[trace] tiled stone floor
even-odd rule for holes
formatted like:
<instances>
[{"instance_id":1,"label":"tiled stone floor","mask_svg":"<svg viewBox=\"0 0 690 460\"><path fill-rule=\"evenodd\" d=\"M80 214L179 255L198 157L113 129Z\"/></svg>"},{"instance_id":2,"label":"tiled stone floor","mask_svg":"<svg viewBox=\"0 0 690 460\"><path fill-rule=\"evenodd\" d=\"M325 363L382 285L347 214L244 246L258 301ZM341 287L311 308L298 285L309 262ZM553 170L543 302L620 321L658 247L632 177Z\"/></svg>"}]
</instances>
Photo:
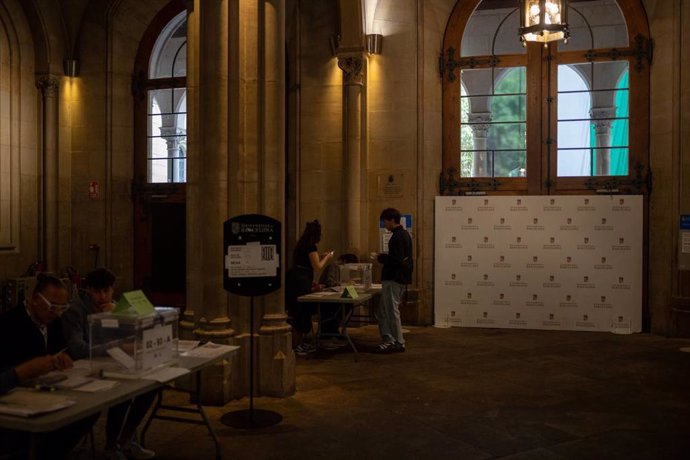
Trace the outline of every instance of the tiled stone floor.
<instances>
[{"instance_id":1,"label":"tiled stone floor","mask_svg":"<svg viewBox=\"0 0 690 460\"><path fill-rule=\"evenodd\" d=\"M284 416L283 423L263 430L239 430L222 425L218 419L226 412L249 407L247 399L233 402L224 407L208 407L208 411L223 445L223 459L607 459L690 459L690 354L678 351L690 341L642 334L627 336L599 333L481 329L409 328L407 352L382 356L364 352L377 343L377 329L370 325L351 332L362 351L356 363L348 350L322 351L308 358L298 358L296 395L285 399L255 398L255 408L270 409ZM148 446L156 450L160 459L214 459L214 452L205 428L155 420L147 438ZM182 396L173 394L169 397L182 401Z\"/></svg>"}]
</instances>

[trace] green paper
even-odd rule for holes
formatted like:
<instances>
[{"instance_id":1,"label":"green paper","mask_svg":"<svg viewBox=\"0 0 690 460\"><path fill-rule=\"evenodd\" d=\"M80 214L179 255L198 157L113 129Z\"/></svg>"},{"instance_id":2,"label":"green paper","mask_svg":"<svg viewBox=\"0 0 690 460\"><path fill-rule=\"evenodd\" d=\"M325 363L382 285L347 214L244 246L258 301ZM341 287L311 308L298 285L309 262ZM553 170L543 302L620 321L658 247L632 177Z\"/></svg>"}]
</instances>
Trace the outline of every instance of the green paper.
<instances>
[{"instance_id":1,"label":"green paper","mask_svg":"<svg viewBox=\"0 0 690 460\"><path fill-rule=\"evenodd\" d=\"M358 294L355 287L353 286L345 286L345 287L341 296L341 298L349 298L356 299L358 298Z\"/></svg>"},{"instance_id":2,"label":"green paper","mask_svg":"<svg viewBox=\"0 0 690 460\"><path fill-rule=\"evenodd\" d=\"M141 316L153 313L155 310L153 305L141 290L136 290L123 293L114 310L112 311L115 313L136 315Z\"/></svg>"}]
</instances>

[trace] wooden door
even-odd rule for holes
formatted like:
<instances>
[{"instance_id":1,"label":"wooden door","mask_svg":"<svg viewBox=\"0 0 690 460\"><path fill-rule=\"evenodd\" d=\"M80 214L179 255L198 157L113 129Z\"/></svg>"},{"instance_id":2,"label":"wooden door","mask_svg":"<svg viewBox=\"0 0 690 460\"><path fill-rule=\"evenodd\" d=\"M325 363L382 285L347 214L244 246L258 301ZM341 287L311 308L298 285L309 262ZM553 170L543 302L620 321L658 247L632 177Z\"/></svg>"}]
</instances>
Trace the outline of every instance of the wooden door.
<instances>
[{"instance_id":1,"label":"wooden door","mask_svg":"<svg viewBox=\"0 0 690 460\"><path fill-rule=\"evenodd\" d=\"M171 1L157 16L149 26L140 44L132 80L132 92L134 99L134 179L132 189L134 204L134 286L143 290L154 304L184 307L186 300L186 158L186 13L183 1Z\"/></svg>"}]
</instances>

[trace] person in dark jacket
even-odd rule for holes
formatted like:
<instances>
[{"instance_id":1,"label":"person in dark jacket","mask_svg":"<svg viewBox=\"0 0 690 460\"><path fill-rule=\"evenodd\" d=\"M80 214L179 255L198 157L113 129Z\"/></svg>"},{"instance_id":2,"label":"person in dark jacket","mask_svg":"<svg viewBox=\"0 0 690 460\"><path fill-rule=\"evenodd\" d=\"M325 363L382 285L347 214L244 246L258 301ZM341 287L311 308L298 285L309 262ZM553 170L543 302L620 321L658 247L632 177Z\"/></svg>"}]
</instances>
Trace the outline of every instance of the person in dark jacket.
<instances>
[{"instance_id":1,"label":"person in dark jacket","mask_svg":"<svg viewBox=\"0 0 690 460\"><path fill-rule=\"evenodd\" d=\"M68 291L60 279L52 275L39 274L33 294L23 305L19 305L0 316L0 367L3 390L8 390L22 381L43 374L52 370L60 370L72 367L72 360L63 352L66 345L63 337L60 316L68 307ZM97 418L97 413L62 428L42 435L37 458L60 459L66 457L82 437L91 429ZM0 454L19 450L28 452L29 438L27 434L8 430L0 430Z\"/></svg>"},{"instance_id":2,"label":"person in dark jacket","mask_svg":"<svg viewBox=\"0 0 690 460\"><path fill-rule=\"evenodd\" d=\"M108 269L100 266L87 274L85 280L85 289L80 289L77 295L72 300L70 308L62 317L63 330L70 356L74 359L89 359L89 332L88 315L112 311L115 306L113 299L115 280L115 275ZM154 390L109 408L105 427L106 439L104 455L106 459L120 459L125 458L146 459L155 457L155 452L142 446L136 442L135 437L136 430L146 414L156 396L156 391Z\"/></svg>"},{"instance_id":3,"label":"person in dark jacket","mask_svg":"<svg viewBox=\"0 0 690 460\"><path fill-rule=\"evenodd\" d=\"M381 344L376 348L374 352L382 353L401 352L405 351L405 342L402 331L399 306L407 284L411 284L413 268L411 237L401 224L401 214L397 209L388 208L383 210L380 216L386 230L391 231L392 235L388 243L388 254L378 254L378 261L383 264L382 273L382 289L380 303L376 315L382 340Z\"/></svg>"},{"instance_id":4,"label":"person in dark jacket","mask_svg":"<svg viewBox=\"0 0 690 460\"><path fill-rule=\"evenodd\" d=\"M304 336L311 331L311 318L314 312L314 305L300 304L297 299L301 296L308 294L317 288L314 282L315 273L322 270L333 256L333 251L326 252L321 254L318 252L317 245L321 239L321 225L317 219L306 224L305 229L297 243L294 250L292 267L286 273L286 305L293 334L293 347L296 354L303 355L314 352L315 348L304 340Z\"/></svg>"}]
</instances>

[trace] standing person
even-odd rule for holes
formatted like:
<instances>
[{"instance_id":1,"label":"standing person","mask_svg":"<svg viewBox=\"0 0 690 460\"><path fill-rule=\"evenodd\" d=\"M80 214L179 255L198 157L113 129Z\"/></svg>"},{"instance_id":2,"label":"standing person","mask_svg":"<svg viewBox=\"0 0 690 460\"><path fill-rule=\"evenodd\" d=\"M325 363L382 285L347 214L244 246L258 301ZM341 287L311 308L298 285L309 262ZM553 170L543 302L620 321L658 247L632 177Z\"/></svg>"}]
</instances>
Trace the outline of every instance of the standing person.
<instances>
[{"instance_id":1,"label":"standing person","mask_svg":"<svg viewBox=\"0 0 690 460\"><path fill-rule=\"evenodd\" d=\"M297 300L298 297L309 293L313 291L314 279L315 272L322 270L333 256L333 251L318 254L317 244L321 241L321 225L317 219L307 223L304 231L297 243L293 254L292 267L286 274L286 299L287 309L290 316L293 334L293 345L295 353L302 355L315 351L313 345L304 342L304 335L311 331L311 317L314 312L313 305L300 304Z\"/></svg>"},{"instance_id":2,"label":"standing person","mask_svg":"<svg viewBox=\"0 0 690 460\"><path fill-rule=\"evenodd\" d=\"M67 344L68 352L73 359L82 359L89 358L89 334L88 315L111 311L115 306L113 300L115 276L109 269L101 267L94 270L87 274L85 280L85 289L80 289L71 303L70 308L63 317L63 331ZM137 428L150 407L156 395L156 390L136 397L130 401L126 401L110 408L107 415L106 430L105 458L118 460L126 458L141 459L155 458L155 452L139 445L134 439Z\"/></svg>"},{"instance_id":3,"label":"standing person","mask_svg":"<svg viewBox=\"0 0 690 460\"><path fill-rule=\"evenodd\" d=\"M62 332L61 316L68 308L68 290L60 279L50 274L39 274L32 295L23 305L19 305L0 316L0 369L4 386L3 391L10 389L22 381L35 377L54 370L62 370L72 367L72 360L64 353L65 343ZM64 458L84 435L88 433L98 417L97 413L75 422L63 428L42 435L37 458ZM0 430L0 454L4 449L19 448L28 450L29 440L26 434Z\"/></svg>"},{"instance_id":4,"label":"standing person","mask_svg":"<svg viewBox=\"0 0 690 460\"><path fill-rule=\"evenodd\" d=\"M378 254L378 262L383 263L382 274L382 291L381 300L376 315L382 340L382 342L374 351L380 353L405 352L405 343L402 330L399 307L406 285L411 283L413 268L411 237L400 223L401 215L397 209L387 208L382 211L380 218L383 222L386 229L393 232L388 244L388 254Z\"/></svg>"}]
</instances>

